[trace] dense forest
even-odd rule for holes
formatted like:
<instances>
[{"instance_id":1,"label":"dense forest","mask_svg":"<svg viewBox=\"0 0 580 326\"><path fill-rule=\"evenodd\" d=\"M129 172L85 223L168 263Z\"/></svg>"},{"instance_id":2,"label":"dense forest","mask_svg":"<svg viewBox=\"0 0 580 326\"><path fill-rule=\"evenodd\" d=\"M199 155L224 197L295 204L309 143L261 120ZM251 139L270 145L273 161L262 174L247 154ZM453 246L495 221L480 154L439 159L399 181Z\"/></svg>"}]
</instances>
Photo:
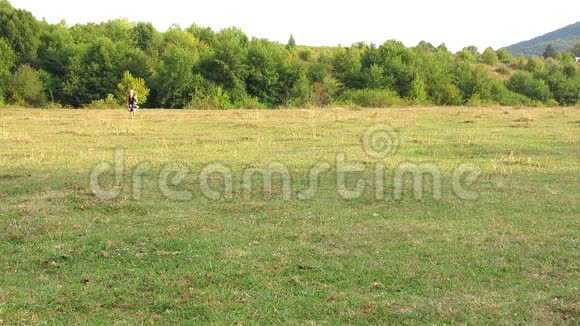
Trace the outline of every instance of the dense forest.
<instances>
[{"instance_id":1,"label":"dense forest","mask_svg":"<svg viewBox=\"0 0 580 326\"><path fill-rule=\"evenodd\" d=\"M285 44L249 37L236 27L217 31L195 25L185 29L175 26L164 32L157 31L151 23L134 23L120 19L98 24L67 26L65 22L54 24L36 20L28 11L13 8L7 0L0 0L0 106L9 104L36 107L88 107L99 108L122 107L123 95L128 86L137 89L142 107L186 108L191 109L267 108L295 106L323 106L335 104L378 107L398 105L577 105L580 99L580 72L572 52L559 52L548 46L541 57L515 57L505 49L495 50L488 48L481 52L475 47L467 47L457 53L451 53L443 44L436 47L426 42L410 48L393 39L381 45L358 43L348 47L320 48L298 46L293 37Z\"/></svg>"}]
</instances>

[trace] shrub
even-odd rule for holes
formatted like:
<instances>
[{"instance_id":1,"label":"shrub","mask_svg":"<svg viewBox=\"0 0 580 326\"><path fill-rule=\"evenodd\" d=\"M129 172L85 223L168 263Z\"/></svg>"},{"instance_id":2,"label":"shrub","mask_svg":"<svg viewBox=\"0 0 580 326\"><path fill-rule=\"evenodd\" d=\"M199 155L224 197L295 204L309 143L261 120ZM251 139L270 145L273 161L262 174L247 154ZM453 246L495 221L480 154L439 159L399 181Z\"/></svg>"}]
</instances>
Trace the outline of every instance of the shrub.
<instances>
[{"instance_id":1,"label":"shrub","mask_svg":"<svg viewBox=\"0 0 580 326\"><path fill-rule=\"evenodd\" d=\"M543 80L535 79L533 77L530 73L524 71L515 73L507 84L508 88L512 91L517 93L522 94L530 98L538 101L545 102L550 99L550 90L547 84Z\"/></svg>"},{"instance_id":2,"label":"shrub","mask_svg":"<svg viewBox=\"0 0 580 326\"><path fill-rule=\"evenodd\" d=\"M12 78L9 90L10 98L13 102L21 105L30 106L41 107L45 105L47 101L45 93L45 86L42 80L40 73L28 65L21 65Z\"/></svg>"},{"instance_id":3,"label":"shrub","mask_svg":"<svg viewBox=\"0 0 580 326\"><path fill-rule=\"evenodd\" d=\"M5 38L0 37L0 96L3 96L2 92L6 91L6 87L11 76L11 69L14 67L16 56L10 45L3 39Z\"/></svg>"},{"instance_id":4,"label":"shrub","mask_svg":"<svg viewBox=\"0 0 580 326\"><path fill-rule=\"evenodd\" d=\"M123 77L122 81L117 85L117 90L115 94L117 100L120 105L125 105L127 100L127 92L130 88L135 90L138 99L140 104L146 103L150 90L146 85L144 79L140 78L135 78L129 71L125 71Z\"/></svg>"},{"instance_id":5,"label":"shrub","mask_svg":"<svg viewBox=\"0 0 580 326\"><path fill-rule=\"evenodd\" d=\"M481 61L486 64L491 66L495 66L498 62L499 61L497 53L490 47L485 50L481 56Z\"/></svg>"},{"instance_id":6,"label":"shrub","mask_svg":"<svg viewBox=\"0 0 580 326\"><path fill-rule=\"evenodd\" d=\"M552 92L556 100L562 104L567 105L574 105L580 101L580 76L575 78L562 78L552 82Z\"/></svg>"},{"instance_id":7,"label":"shrub","mask_svg":"<svg viewBox=\"0 0 580 326\"><path fill-rule=\"evenodd\" d=\"M495 70L496 73L506 76L510 74L510 70L506 67L505 66L501 66L496 69Z\"/></svg>"},{"instance_id":8,"label":"shrub","mask_svg":"<svg viewBox=\"0 0 580 326\"><path fill-rule=\"evenodd\" d=\"M358 105L364 107L372 107L376 108L383 107L387 107L404 105L405 101L399 97L397 93L390 90L368 89L364 89L360 90L347 90L338 97L339 102Z\"/></svg>"},{"instance_id":9,"label":"shrub","mask_svg":"<svg viewBox=\"0 0 580 326\"><path fill-rule=\"evenodd\" d=\"M464 50L459 51L456 55L457 59L464 62L473 63L476 61L476 57L475 54L470 51L466 48L462 49Z\"/></svg>"},{"instance_id":10,"label":"shrub","mask_svg":"<svg viewBox=\"0 0 580 326\"><path fill-rule=\"evenodd\" d=\"M505 49L500 49L496 51L499 61L505 64L509 64L513 62L514 60L512 53Z\"/></svg>"},{"instance_id":11,"label":"shrub","mask_svg":"<svg viewBox=\"0 0 580 326\"><path fill-rule=\"evenodd\" d=\"M427 104L429 103L428 96L426 90L426 85L424 78L421 76L416 76L412 83L411 84L411 89L409 98L413 104Z\"/></svg>"},{"instance_id":12,"label":"shrub","mask_svg":"<svg viewBox=\"0 0 580 326\"><path fill-rule=\"evenodd\" d=\"M513 69L519 70L523 70L526 66L528 61L527 61L526 57L522 56L520 56L516 58L510 65Z\"/></svg>"},{"instance_id":13,"label":"shrub","mask_svg":"<svg viewBox=\"0 0 580 326\"><path fill-rule=\"evenodd\" d=\"M44 109L65 109L65 108L62 104L55 102L48 102L44 107Z\"/></svg>"},{"instance_id":14,"label":"shrub","mask_svg":"<svg viewBox=\"0 0 580 326\"><path fill-rule=\"evenodd\" d=\"M468 100L467 105L472 106L486 106L490 105L495 104L494 102L487 98L482 98L482 96L478 93L474 93L471 98Z\"/></svg>"},{"instance_id":15,"label":"shrub","mask_svg":"<svg viewBox=\"0 0 580 326\"><path fill-rule=\"evenodd\" d=\"M238 101L234 104L234 107L240 109L264 109L268 108L265 104L261 103L258 98L247 96L242 99Z\"/></svg>"},{"instance_id":16,"label":"shrub","mask_svg":"<svg viewBox=\"0 0 580 326\"><path fill-rule=\"evenodd\" d=\"M330 79L326 79L321 82L317 82L313 83L312 88L312 95L311 104L315 106L323 106L327 105L332 102L333 98L338 90L339 86L335 80Z\"/></svg>"},{"instance_id":17,"label":"shrub","mask_svg":"<svg viewBox=\"0 0 580 326\"><path fill-rule=\"evenodd\" d=\"M221 87L212 85L205 90L199 90L193 95L191 100L189 104L184 108L189 109L195 109L218 110L222 110L229 109L233 108L229 94L222 89Z\"/></svg>"},{"instance_id":18,"label":"shrub","mask_svg":"<svg viewBox=\"0 0 580 326\"><path fill-rule=\"evenodd\" d=\"M529 58L527 63L524 68L527 71L532 73L536 73L542 71L544 68L544 61L541 59L537 57L533 57Z\"/></svg>"},{"instance_id":19,"label":"shrub","mask_svg":"<svg viewBox=\"0 0 580 326\"><path fill-rule=\"evenodd\" d=\"M528 106L532 104L532 100L524 95L513 92L506 89L506 91L502 94L500 96L498 103L502 105L509 106Z\"/></svg>"},{"instance_id":20,"label":"shrub","mask_svg":"<svg viewBox=\"0 0 580 326\"><path fill-rule=\"evenodd\" d=\"M117 109L121 108L117 100L113 94L108 94L106 98L104 99L97 100L93 101L89 104L83 106L83 108L93 110L100 110Z\"/></svg>"},{"instance_id":21,"label":"shrub","mask_svg":"<svg viewBox=\"0 0 580 326\"><path fill-rule=\"evenodd\" d=\"M299 51L298 55L301 60L306 61L311 61L313 56L311 51L307 49L305 50L303 50Z\"/></svg>"},{"instance_id":22,"label":"shrub","mask_svg":"<svg viewBox=\"0 0 580 326\"><path fill-rule=\"evenodd\" d=\"M442 102L442 104L447 105L459 105L463 104L463 98L461 90L455 85L453 84L448 84L445 88L443 95Z\"/></svg>"}]
</instances>

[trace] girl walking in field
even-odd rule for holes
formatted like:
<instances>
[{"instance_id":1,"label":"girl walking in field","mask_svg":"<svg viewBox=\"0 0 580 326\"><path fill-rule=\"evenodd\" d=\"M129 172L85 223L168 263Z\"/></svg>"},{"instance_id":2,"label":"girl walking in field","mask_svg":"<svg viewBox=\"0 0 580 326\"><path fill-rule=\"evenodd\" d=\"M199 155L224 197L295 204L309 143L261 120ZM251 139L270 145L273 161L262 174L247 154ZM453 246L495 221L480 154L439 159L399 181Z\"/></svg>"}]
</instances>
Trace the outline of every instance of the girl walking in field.
<instances>
[{"instance_id":1,"label":"girl walking in field","mask_svg":"<svg viewBox=\"0 0 580 326\"><path fill-rule=\"evenodd\" d=\"M129 111L131 115L131 119L134 119L136 109L138 108L137 103L137 98L136 93L132 88L129 88L128 92L127 90L127 97L128 111Z\"/></svg>"}]
</instances>

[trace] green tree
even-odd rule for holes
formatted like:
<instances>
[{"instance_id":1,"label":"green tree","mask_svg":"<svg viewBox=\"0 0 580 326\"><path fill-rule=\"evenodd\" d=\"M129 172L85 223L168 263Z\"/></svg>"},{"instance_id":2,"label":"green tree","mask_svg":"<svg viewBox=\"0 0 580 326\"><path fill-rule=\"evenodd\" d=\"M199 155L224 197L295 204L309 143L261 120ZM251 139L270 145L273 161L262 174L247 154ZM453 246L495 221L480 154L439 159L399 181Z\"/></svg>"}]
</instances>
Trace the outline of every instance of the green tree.
<instances>
[{"instance_id":1,"label":"green tree","mask_svg":"<svg viewBox=\"0 0 580 326\"><path fill-rule=\"evenodd\" d=\"M543 58L548 59L548 58L552 58L556 59L557 57L557 52L554 48L552 44L548 44L543 53Z\"/></svg>"},{"instance_id":2,"label":"green tree","mask_svg":"<svg viewBox=\"0 0 580 326\"><path fill-rule=\"evenodd\" d=\"M364 70L363 75L365 82L365 88L375 89L379 89L386 88L386 84L387 84L385 80L384 71L382 67L375 63L372 64L372 65Z\"/></svg>"},{"instance_id":3,"label":"green tree","mask_svg":"<svg viewBox=\"0 0 580 326\"><path fill-rule=\"evenodd\" d=\"M98 35L106 37L115 42L132 43L134 42L132 33L133 29L130 22L126 19L114 19L103 23L98 26Z\"/></svg>"},{"instance_id":4,"label":"green tree","mask_svg":"<svg viewBox=\"0 0 580 326\"><path fill-rule=\"evenodd\" d=\"M437 48L438 51L441 52L447 52L445 53L449 52L449 51L445 43L441 43Z\"/></svg>"},{"instance_id":5,"label":"green tree","mask_svg":"<svg viewBox=\"0 0 580 326\"><path fill-rule=\"evenodd\" d=\"M157 90L160 104L166 107L175 108L183 108L189 104L192 96L195 92L196 88L200 86L200 76L194 74L194 69L199 60L198 54L185 49L177 47L172 47L165 52L162 57L159 65L155 71L153 78L155 87Z\"/></svg>"},{"instance_id":6,"label":"green tree","mask_svg":"<svg viewBox=\"0 0 580 326\"><path fill-rule=\"evenodd\" d=\"M563 105L575 105L580 99L580 73L577 72L576 65L571 57L566 57L563 61L551 64L545 73L539 76L549 85L551 93L556 101Z\"/></svg>"},{"instance_id":7,"label":"green tree","mask_svg":"<svg viewBox=\"0 0 580 326\"><path fill-rule=\"evenodd\" d=\"M299 61L287 60L284 63L280 72L280 84L282 91L279 101L280 105L289 106L302 106L308 104L310 101L312 91L305 67Z\"/></svg>"},{"instance_id":8,"label":"green tree","mask_svg":"<svg viewBox=\"0 0 580 326\"><path fill-rule=\"evenodd\" d=\"M289 51L293 51L296 47L296 42L292 34L291 34L288 42L286 47Z\"/></svg>"},{"instance_id":9,"label":"green tree","mask_svg":"<svg viewBox=\"0 0 580 326\"><path fill-rule=\"evenodd\" d=\"M170 48L175 47L186 49L193 52L199 53L202 46L198 40L189 32L183 30L177 26L174 26L164 33L162 38L163 38L159 52L162 53Z\"/></svg>"},{"instance_id":10,"label":"green tree","mask_svg":"<svg viewBox=\"0 0 580 326\"><path fill-rule=\"evenodd\" d=\"M411 85L414 79L415 73L413 66L416 61L414 54L411 50L405 47L403 43L394 40L390 40L383 44L374 52L371 48L368 52L369 56L363 56L363 69L371 67L366 65L369 63L375 63L383 69L383 81L382 88L394 90L402 97L410 97Z\"/></svg>"},{"instance_id":11,"label":"green tree","mask_svg":"<svg viewBox=\"0 0 580 326\"><path fill-rule=\"evenodd\" d=\"M234 101L242 99L247 95L245 91L245 79L248 73L246 62L248 46L249 41L246 35L240 30L236 28L228 28L217 34L215 45L209 53L203 55L199 68L202 75L208 80L223 88L231 94Z\"/></svg>"},{"instance_id":12,"label":"green tree","mask_svg":"<svg viewBox=\"0 0 580 326\"><path fill-rule=\"evenodd\" d=\"M48 73L48 77L45 81L47 90L51 96L51 100L60 102L64 104L68 104L65 99L63 87L67 70L70 60L81 47L74 41L69 29L66 26L66 22L62 21L57 24L50 24L44 21L40 23L41 31L41 44L38 50L37 59L34 66Z\"/></svg>"},{"instance_id":13,"label":"green tree","mask_svg":"<svg viewBox=\"0 0 580 326\"><path fill-rule=\"evenodd\" d=\"M285 59L285 55L282 51L284 50L266 40L253 39L249 46L247 60L248 73L246 79L246 87L247 93L251 96L258 98L261 102L271 106L279 105L281 96L283 90L280 84L280 69Z\"/></svg>"},{"instance_id":14,"label":"green tree","mask_svg":"<svg viewBox=\"0 0 580 326\"><path fill-rule=\"evenodd\" d=\"M211 28L207 27L201 27L195 24L192 24L188 31L190 33L197 39L201 42L202 42L209 46L215 44L216 40L216 34Z\"/></svg>"},{"instance_id":15,"label":"green tree","mask_svg":"<svg viewBox=\"0 0 580 326\"><path fill-rule=\"evenodd\" d=\"M331 66L319 61L307 65L307 75L310 81L314 83L321 83L330 78L331 71Z\"/></svg>"},{"instance_id":16,"label":"green tree","mask_svg":"<svg viewBox=\"0 0 580 326\"><path fill-rule=\"evenodd\" d=\"M417 74L411 84L410 98L414 103L419 104L424 104L428 102L428 97L426 89L425 81L424 77L419 74Z\"/></svg>"},{"instance_id":17,"label":"green tree","mask_svg":"<svg viewBox=\"0 0 580 326\"><path fill-rule=\"evenodd\" d=\"M493 66L497 65L498 61L499 61L497 53L491 47L487 47L484 51L481 56L481 61L486 64L490 66Z\"/></svg>"},{"instance_id":18,"label":"green tree","mask_svg":"<svg viewBox=\"0 0 580 326\"><path fill-rule=\"evenodd\" d=\"M27 64L18 67L18 68L14 75L10 84L9 95L11 101L23 105L38 107L46 105L47 101L45 93L45 87L40 73Z\"/></svg>"},{"instance_id":19,"label":"green tree","mask_svg":"<svg viewBox=\"0 0 580 326\"><path fill-rule=\"evenodd\" d=\"M146 52L151 51L154 47L154 40L158 32L151 23L146 23L140 22L135 25L132 29L131 38L136 47Z\"/></svg>"},{"instance_id":20,"label":"green tree","mask_svg":"<svg viewBox=\"0 0 580 326\"><path fill-rule=\"evenodd\" d=\"M472 53L474 52L470 51L466 48L464 48L456 54L456 56L458 60L470 63L475 63L476 61L476 56Z\"/></svg>"},{"instance_id":21,"label":"green tree","mask_svg":"<svg viewBox=\"0 0 580 326\"><path fill-rule=\"evenodd\" d=\"M537 73L541 72L544 68L544 62L541 58L535 57L530 57L527 62L527 63L524 68L527 71L533 73Z\"/></svg>"},{"instance_id":22,"label":"green tree","mask_svg":"<svg viewBox=\"0 0 580 326\"><path fill-rule=\"evenodd\" d=\"M563 72L557 72L548 77L547 83L549 84L551 92L555 100L559 103L565 105L574 105L580 101L580 74L572 77L567 77Z\"/></svg>"},{"instance_id":23,"label":"green tree","mask_svg":"<svg viewBox=\"0 0 580 326\"><path fill-rule=\"evenodd\" d=\"M532 99L544 102L548 101L550 98L550 90L547 84L542 80L534 79L532 73L521 71L514 74L508 83L508 88L514 92L524 95Z\"/></svg>"},{"instance_id":24,"label":"green tree","mask_svg":"<svg viewBox=\"0 0 580 326\"><path fill-rule=\"evenodd\" d=\"M417 44L416 49L419 49L430 52L433 52L437 50L431 43L424 41L420 41L418 45Z\"/></svg>"},{"instance_id":25,"label":"green tree","mask_svg":"<svg viewBox=\"0 0 580 326\"><path fill-rule=\"evenodd\" d=\"M312 61L313 57L312 51L308 49L303 50L299 51L298 56L301 59L299 60L308 61Z\"/></svg>"},{"instance_id":26,"label":"green tree","mask_svg":"<svg viewBox=\"0 0 580 326\"><path fill-rule=\"evenodd\" d=\"M455 85L453 84L446 84L441 99L439 103L441 104L448 105L459 105L463 104L463 96L460 89Z\"/></svg>"},{"instance_id":27,"label":"green tree","mask_svg":"<svg viewBox=\"0 0 580 326\"><path fill-rule=\"evenodd\" d=\"M461 95L459 91L455 93L453 92L458 88L453 83L453 64L454 66L453 56L450 52L439 49L427 60L419 60L419 62L424 62L425 66L418 65L418 70L424 72L423 76L426 77L426 84L427 92L432 102L438 104L450 104L454 105L459 104L455 99L455 94L461 99Z\"/></svg>"},{"instance_id":28,"label":"green tree","mask_svg":"<svg viewBox=\"0 0 580 326\"><path fill-rule=\"evenodd\" d=\"M37 51L40 44L40 29L38 23L31 13L27 11L12 8L8 1L2 0L0 7L0 37L4 38L15 52L18 63L32 63L36 57Z\"/></svg>"},{"instance_id":29,"label":"green tree","mask_svg":"<svg viewBox=\"0 0 580 326\"><path fill-rule=\"evenodd\" d=\"M576 57L580 57L580 42L577 42L571 51L574 55Z\"/></svg>"},{"instance_id":30,"label":"green tree","mask_svg":"<svg viewBox=\"0 0 580 326\"><path fill-rule=\"evenodd\" d=\"M497 50L496 53L498 58L501 63L510 64L514 62L514 58L511 52L504 48Z\"/></svg>"},{"instance_id":31,"label":"green tree","mask_svg":"<svg viewBox=\"0 0 580 326\"><path fill-rule=\"evenodd\" d=\"M143 78L150 74L145 54L140 50L125 42L116 43L105 37L98 37L77 51L70 59L66 71L66 76L63 87L64 96L70 104L78 107L102 99L115 92L118 83L123 77L124 71L130 71L132 75Z\"/></svg>"},{"instance_id":32,"label":"green tree","mask_svg":"<svg viewBox=\"0 0 580 326\"><path fill-rule=\"evenodd\" d=\"M336 52L332 61L332 69L335 76L338 80L345 88L356 89L360 89L364 88L364 78L362 74L362 65L361 56L362 50L355 48L339 48Z\"/></svg>"},{"instance_id":33,"label":"green tree","mask_svg":"<svg viewBox=\"0 0 580 326\"><path fill-rule=\"evenodd\" d=\"M119 104L123 105L127 103L127 93L129 89L135 90L140 105L147 103L147 99L150 93L150 89L146 85L144 78L135 78L129 71L125 71L122 79L117 86L117 90L115 94L117 100Z\"/></svg>"},{"instance_id":34,"label":"green tree","mask_svg":"<svg viewBox=\"0 0 580 326\"><path fill-rule=\"evenodd\" d=\"M468 51L472 53L475 58L477 58L479 55L479 51L477 47L472 45L473 46L469 46L465 48Z\"/></svg>"},{"instance_id":35,"label":"green tree","mask_svg":"<svg viewBox=\"0 0 580 326\"><path fill-rule=\"evenodd\" d=\"M13 50L3 38L0 38L0 96L3 96L6 90L9 79L11 75L11 70L15 64L16 56Z\"/></svg>"}]
</instances>

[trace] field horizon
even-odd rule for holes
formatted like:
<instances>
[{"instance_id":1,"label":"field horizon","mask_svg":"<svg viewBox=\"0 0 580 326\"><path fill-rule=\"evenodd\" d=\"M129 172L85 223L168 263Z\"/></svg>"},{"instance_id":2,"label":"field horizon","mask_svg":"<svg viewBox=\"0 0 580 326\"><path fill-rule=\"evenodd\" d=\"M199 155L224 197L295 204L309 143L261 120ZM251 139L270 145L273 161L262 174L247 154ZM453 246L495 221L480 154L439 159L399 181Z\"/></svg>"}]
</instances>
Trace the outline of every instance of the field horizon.
<instances>
[{"instance_id":1,"label":"field horizon","mask_svg":"<svg viewBox=\"0 0 580 326\"><path fill-rule=\"evenodd\" d=\"M133 121L125 110L72 110L0 109L0 251L0 324L72 323L77 324L165 324L191 322L239 324L267 323L426 324L575 324L579 323L580 231L580 109L573 107L541 108L479 107L414 107L410 108L360 109L351 108L211 111L142 109Z\"/></svg>"}]
</instances>

